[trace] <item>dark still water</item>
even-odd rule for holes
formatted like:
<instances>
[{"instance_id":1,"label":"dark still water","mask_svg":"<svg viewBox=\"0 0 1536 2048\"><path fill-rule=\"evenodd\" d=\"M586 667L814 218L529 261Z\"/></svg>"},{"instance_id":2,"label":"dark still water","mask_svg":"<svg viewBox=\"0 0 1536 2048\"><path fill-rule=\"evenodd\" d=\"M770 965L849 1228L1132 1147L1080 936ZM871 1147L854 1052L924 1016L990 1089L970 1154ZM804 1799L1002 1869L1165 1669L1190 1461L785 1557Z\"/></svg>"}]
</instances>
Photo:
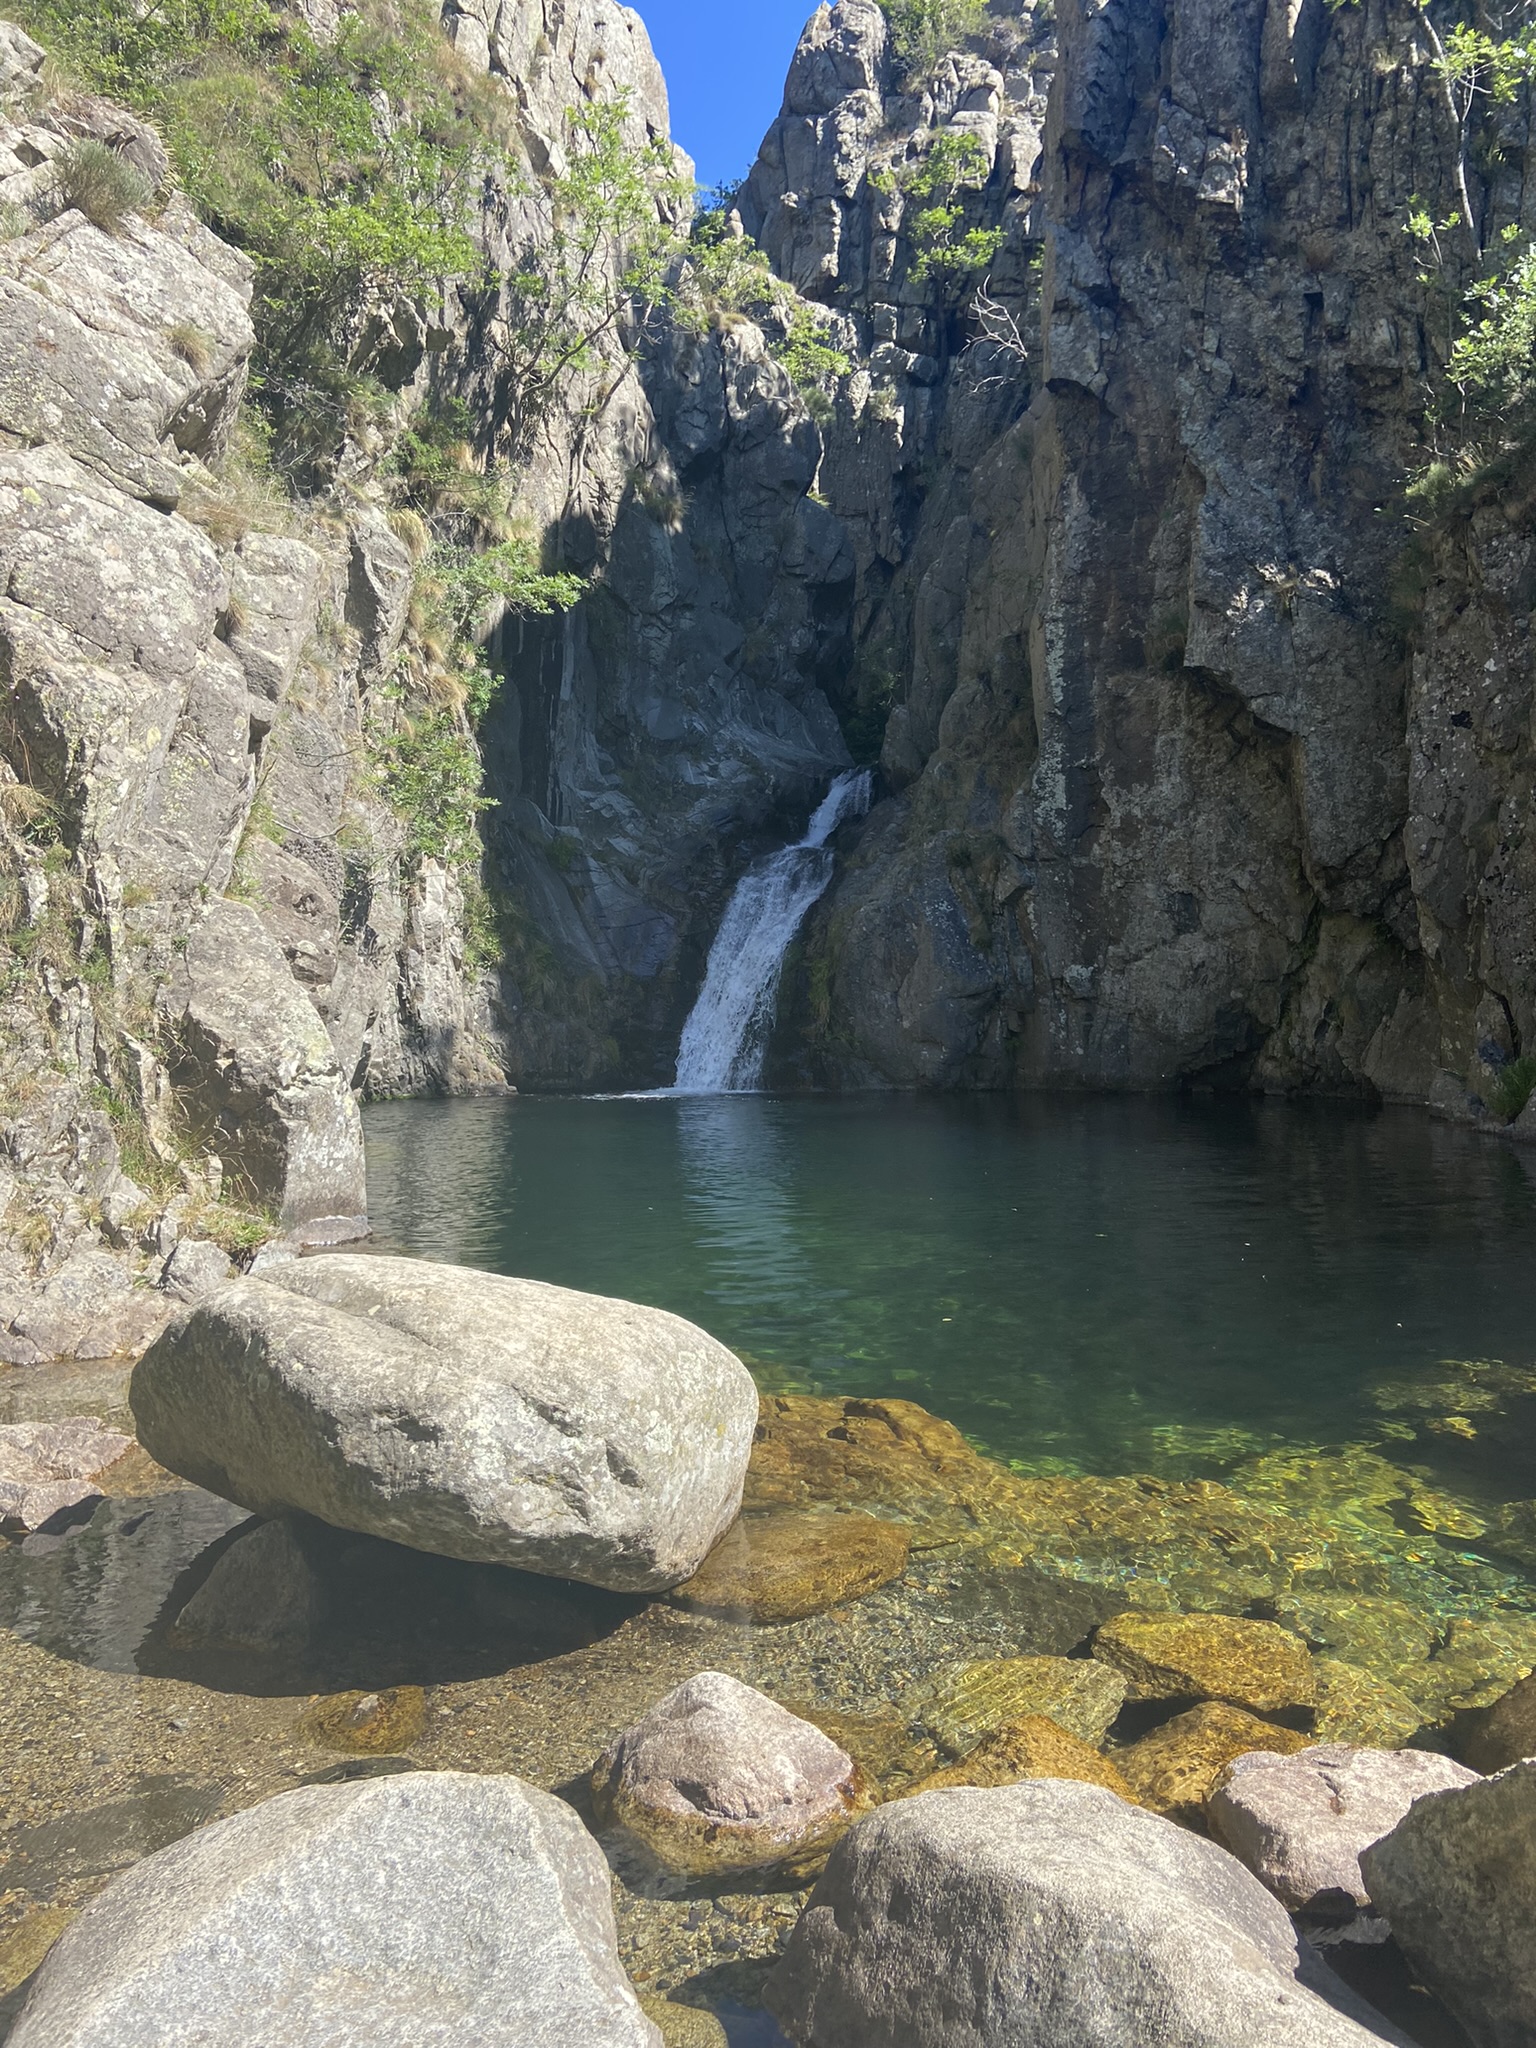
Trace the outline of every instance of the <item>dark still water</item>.
<instances>
[{"instance_id":1,"label":"dark still water","mask_svg":"<svg viewBox=\"0 0 1536 2048\"><path fill-rule=\"evenodd\" d=\"M1383 1424L1382 1383L1420 1375L1442 1360L1536 1358L1536 1156L1399 1111L1372 1113L1346 1106L1105 1099L733 1096L391 1103L366 1114L371 1212L381 1235L423 1255L658 1304L698 1322L745 1355L768 1387L907 1396L952 1419L988 1450L1037 1470L1209 1472L1270 1446L1376 1438ZM1499 1495L1536 1492L1536 1471L1461 1473ZM1459 1465L1472 1445L1452 1429L1444 1444Z\"/></svg>"}]
</instances>

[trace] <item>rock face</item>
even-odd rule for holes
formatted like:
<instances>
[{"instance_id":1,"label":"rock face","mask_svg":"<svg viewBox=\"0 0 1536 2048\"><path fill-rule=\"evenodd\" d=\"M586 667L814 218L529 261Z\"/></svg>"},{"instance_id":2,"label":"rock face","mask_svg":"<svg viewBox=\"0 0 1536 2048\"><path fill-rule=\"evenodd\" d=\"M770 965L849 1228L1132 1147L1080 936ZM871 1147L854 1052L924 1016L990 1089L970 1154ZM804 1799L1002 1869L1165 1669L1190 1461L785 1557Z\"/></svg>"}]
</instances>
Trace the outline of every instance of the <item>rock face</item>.
<instances>
[{"instance_id":1,"label":"rock face","mask_svg":"<svg viewBox=\"0 0 1536 2048\"><path fill-rule=\"evenodd\" d=\"M17 2048L139 2048L192 2039L222 2048L309 2048L365 2038L380 2048L423 2048L471 2037L491 2048L510 2048L533 2039L588 2048L659 2048L661 2035L642 2013L618 1960L607 1864L577 1818L563 1803L510 1777L415 1773L381 1780L296 1790L203 1829L140 1863L91 1903L51 1951L11 2037Z\"/></svg>"},{"instance_id":2,"label":"rock face","mask_svg":"<svg viewBox=\"0 0 1536 2048\"><path fill-rule=\"evenodd\" d=\"M1149 2037L1185 2048L1364 2048L1382 2038L1299 1984L1296 1935L1280 1906L1226 1853L1089 1785L1037 1781L995 1790L937 1792L881 1809L838 1845L767 1989L768 2002L796 2041L819 2048L997 2048L1013 2042L1033 2048L1143 2048Z\"/></svg>"},{"instance_id":3,"label":"rock face","mask_svg":"<svg viewBox=\"0 0 1536 2048\"><path fill-rule=\"evenodd\" d=\"M606 1751L592 1774L598 1817L604 1825L626 1828L669 1868L696 1877L816 1861L870 1802L859 1773L849 1756L821 1731L731 1676L705 1671L668 1695Z\"/></svg>"},{"instance_id":4,"label":"rock face","mask_svg":"<svg viewBox=\"0 0 1536 2048\"><path fill-rule=\"evenodd\" d=\"M1205 1806L1212 1832L1291 1910L1352 1912L1371 1903L1359 1868L1362 1853L1396 1826L1418 1797L1476 1782L1477 1774L1435 1753L1410 1750L1391 1752L1334 1745L1306 1749L1286 1758L1257 1753L1240 1756L1224 1770Z\"/></svg>"},{"instance_id":5,"label":"rock face","mask_svg":"<svg viewBox=\"0 0 1536 2048\"><path fill-rule=\"evenodd\" d=\"M756 1416L756 1388L736 1357L692 1325L663 1312L530 1282L404 1259L329 1254L273 1268L267 1279L231 1282L191 1307L137 1365L130 1393L141 1442L163 1465L263 1515L296 1508L326 1522L451 1556L496 1562L630 1591L663 1589L689 1576L737 1512Z\"/></svg>"},{"instance_id":6,"label":"rock face","mask_svg":"<svg viewBox=\"0 0 1536 2048\"><path fill-rule=\"evenodd\" d=\"M1194 1698L1215 1700L1263 1714L1315 1703L1316 1683L1307 1646L1296 1636L1272 1623L1218 1615L1165 1616L1128 1613L1103 1624L1094 1637L1094 1656L1112 1665L1125 1676L1132 1699Z\"/></svg>"},{"instance_id":7,"label":"rock face","mask_svg":"<svg viewBox=\"0 0 1536 2048\"><path fill-rule=\"evenodd\" d=\"M768 1624L797 1620L867 1593L899 1577L906 1566L910 1540L902 1525L861 1513L815 1516L781 1512L740 1517L695 1574L673 1592L678 1603L690 1609Z\"/></svg>"},{"instance_id":8,"label":"rock face","mask_svg":"<svg viewBox=\"0 0 1536 2048\"><path fill-rule=\"evenodd\" d=\"M1418 1802L1396 1829L1362 1854L1361 1865L1372 1901L1387 1918L1414 1967L1459 2018L1481 2048L1528 2048L1536 2033L1536 1948L1530 1936L1536 1921L1536 1763L1522 1762L1478 1784L1434 1794Z\"/></svg>"}]
</instances>

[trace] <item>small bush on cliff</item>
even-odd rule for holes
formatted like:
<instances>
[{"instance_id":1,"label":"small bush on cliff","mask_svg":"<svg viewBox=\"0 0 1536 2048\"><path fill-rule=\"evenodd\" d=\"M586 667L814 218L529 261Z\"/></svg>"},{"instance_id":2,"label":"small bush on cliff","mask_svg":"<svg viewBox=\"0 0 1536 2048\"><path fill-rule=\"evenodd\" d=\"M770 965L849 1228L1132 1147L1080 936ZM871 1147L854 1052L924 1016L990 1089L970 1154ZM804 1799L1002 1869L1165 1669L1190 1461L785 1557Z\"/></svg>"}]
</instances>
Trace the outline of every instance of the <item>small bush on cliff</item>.
<instances>
[{"instance_id":1,"label":"small bush on cliff","mask_svg":"<svg viewBox=\"0 0 1536 2048\"><path fill-rule=\"evenodd\" d=\"M1511 1061L1502 1068L1490 1091L1489 1107L1507 1122L1519 1116L1536 1091L1536 1056L1527 1055Z\"/></svg>"},{"instance_id":2,"label":"small bush on cliff","mask_svg":"<svg viewBox=\"0 0 1536 2048\"><path fill-rule=\"evenodd\" d=\"M941 129L932 139L918 163L895 170L871 173L869 182L877 192L899 191L905 203L901 225L913 251L911 279L960 292L983 277L1003 244L1004 230L983 227L966 219L968 196L981 192L992 169L984 147L973 134Z\"/></svg>"},{"instance_id":3,"label":"small bush on cliff","mask_svg":"<svg viewBox=\"0 0 1536 2048\"><path fill-rule=\"evenodd\" d=\"M59 195L64 207L78 210L97 228L114 235L120 233L129 217L142 212L152 198L149 181L135 168L98 140L85 139L74 143L59 161Z\"/></svg>"},{"instance_id":4,"label":"small bush on cliff","mask_svg":"<svg viewBox=\"0 0 1536 2048\"><path fill-rule=\"evenodd\" d=\"M909 82L919 82L931 75L946 55L961 48L984 29L987 13L985 0L879 0L890 28L891 44L900 70Z\"/></svg>"}]
</instances>

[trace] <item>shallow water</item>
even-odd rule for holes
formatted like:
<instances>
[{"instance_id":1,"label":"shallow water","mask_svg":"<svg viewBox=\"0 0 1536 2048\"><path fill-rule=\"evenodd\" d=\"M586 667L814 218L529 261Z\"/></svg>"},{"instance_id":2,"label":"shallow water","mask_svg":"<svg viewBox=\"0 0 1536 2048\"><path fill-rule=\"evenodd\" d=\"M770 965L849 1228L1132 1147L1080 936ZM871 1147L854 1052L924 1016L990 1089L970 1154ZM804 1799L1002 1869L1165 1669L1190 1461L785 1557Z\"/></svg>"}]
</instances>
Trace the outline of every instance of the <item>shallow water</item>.
<instances>
[{"instance_id":1,"label":"shallow water","mask_svg":"<svg viewBox=\"0 0 1536 2048\"><path fill-rule=\"evenodd\" d=\"M1402 1111L1180 1100L733 1096L398 1103L367 1112L370 1209L380 1233L419 1254L643 1300L691 1317L747 1356L765 1384L833 1393L908 1396L953 1421L993 1454L1038 1470L1207 1474L1275 1446L1375 1439L1383 1416L1374 1390L1448 1358L1528 1362L1536 1351L1536 1156ZM1491 1499L1536 1493L1535 1451L1461 1439L1430 1447L1430 1467Z\"/></svg>"}]
</instances>

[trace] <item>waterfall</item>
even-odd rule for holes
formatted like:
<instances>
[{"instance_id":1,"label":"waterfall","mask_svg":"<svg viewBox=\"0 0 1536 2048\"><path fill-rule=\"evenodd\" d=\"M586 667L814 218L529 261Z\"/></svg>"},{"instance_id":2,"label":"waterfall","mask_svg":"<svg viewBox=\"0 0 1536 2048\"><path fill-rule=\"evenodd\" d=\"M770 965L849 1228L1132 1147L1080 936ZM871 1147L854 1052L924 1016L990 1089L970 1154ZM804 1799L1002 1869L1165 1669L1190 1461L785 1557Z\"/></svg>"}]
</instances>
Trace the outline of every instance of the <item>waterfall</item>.
<instances>
[{"instance_id":1,"label":"waterfall","mask_svg":"<svg viewBox=\"0 0 1536 2048\"><path fill-rule=\"evenodd\" d=\"M872 777L868 769L841 773L811 818L803 839L755 863L738 883L711 948L703 988L682 1032L674 1086L683 1093L750 1092L758 1088L774 1017L784 957L805 916L832 880L834 857L826 843L843 819L864 814L870 804Z\"/></svg>"}]
</instances>

